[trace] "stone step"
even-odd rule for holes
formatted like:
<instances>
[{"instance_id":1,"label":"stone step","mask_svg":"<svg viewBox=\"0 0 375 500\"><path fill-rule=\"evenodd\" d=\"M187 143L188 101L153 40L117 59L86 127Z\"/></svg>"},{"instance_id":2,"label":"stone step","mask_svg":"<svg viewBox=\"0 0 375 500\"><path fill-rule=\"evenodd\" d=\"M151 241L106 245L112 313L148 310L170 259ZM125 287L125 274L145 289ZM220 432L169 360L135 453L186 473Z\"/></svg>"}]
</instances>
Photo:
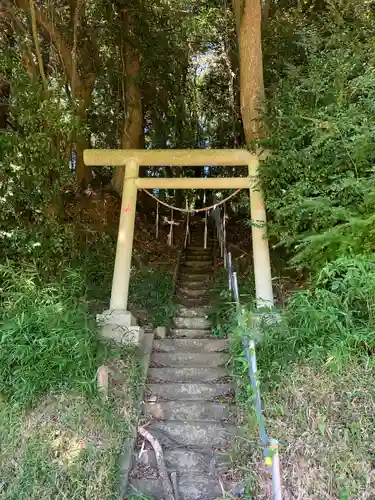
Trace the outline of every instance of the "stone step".
<instances>
[{"instance_id":1,"label":"stone step","mask_svg":"<svg viewBox=\"0 0 375 500\"><path fill-rule=\"evenodd\" d=\"M209 278L204 277L204 279L197 278L197 276L190 277L185 275L186 276L181 276L177 282L176 287L177 289L180 285L182 287L186 287L199 288L199 287L211 289L211 282Z\"/></svg>"},{"instance_id":2,"label":"stone step","mask_svg":"<svg viewBox=\"0 0 375 500\"><path fill-rule=\"evenodd\" d=\"M187 287L178 286L178 294L185 297L195 297L199 298L203 296L203 297L207 295L209 288L208 286L202 286L202 284L199 288Z\"/></svg>"},{"instance_id":3,"label":"stone step","mask_svg":"<svg viewBox=\"0 0 375 500\"><path fill-rule=\"evenodd\" d=\"M211 322L208 318L204 317L190 317L178 316L176 315L173 319L173 323L176 328L197 329L206 329L211 327Z\"/></svg>"},{"instance_id":4,"label":"stone step","mask_svg":"<svg viewBox=\"0 0 375 500\"><path fill-rule=\"evenodd\" d=\"M188 245L184 252L185 256L187 254L197 254L212 257L213 251L213 245L207 245L207 247L205 250L204 245L202 241L202 244L192 245L193 244Z\"/></svg>"},{"instance_id":5,"label":"stone step","mask_svg":"<svg viewBox=\"0 0 375 500\"><path fill-rule=\"evenodd\" d=\"M182 265L180 269L180 272L179 277L181 278L185 278L197 280L202 280L206 279L208 280L212 279L212 275L213 271L212 268L205 268L203 269L187 267L183 265Z\"/></svg>"},{"instance_id":6,"label":"stone step","mask_svg":"<svg viewBox=\"0 0 375 500\"><path fill-rule=\"evenodd\" d=\"M208 292L211 288L210 282L208 279L200 280L196 280L184 277L180 278L177 283L177 288L186 288L188 287L195 290L198 289L203 289Z\"/></svg>"},{"instance_id":7,"label":"stone step","mask_svg":"<svg viewBox=\"0 0 375 500\"><path fill-rule=\"evenodd\" d=\"M194 275L188 274L184 274L180 276L177 282L177 287L178 285L183 286L190 286L191 283L192 285L193 286L201 286L208 287L212 284L211 277L203 274L199 275L193 274Z\"/></svg>"},{"instance_id":8,"label":"stone step","mask_svg":"<svg viewBox=\"0 0 375 500\"><path fill-rule=\"evenodd\" d=\"M207 307L209 304L209 299L208 297L204 297L199 299L195 298L191 298L181 297L175 296L175 301L176 305L178 305L186 307Z\"/></svg>"},{"instance_id":9,"label":"stone step","mask_svg":"<svg viewBox=\"0 0 375 500\"><path fill-rule=\"evenodd\" d=\"M212 338L211 329L180 329L172 328L170 331L171 337L179 338L196 339L203 339L208 338L206 337Z\"/></svg>"},{"instance_id":10,"label":"stone step","mask_svg":"<svg viewBox=\"0 0 375 500\"><path fill-rule=\"evenodd\" d=\"M180 474L177 481L178 487L178 491L180 500L216 500L223 497L222 490L218 478L214 475L190 473ZM132 478L130 482L129 495L141 494L145 495L149 495L155 500L163 500L165 497L164 489L160 478L156 479L145 478L139 479ZM224 487L226 491L230 491L232 487L230 483L224 482Z\"/></svg>"},{"instance_id":11,"label":"stone step","mask_svg":"<svg viewBox=\"0 0 375 500\"><path fill-rule=\"evenodd\" d=\"M213 258L212 260L212 256L197 254L190 254L190 253L185 255L184 262L197 262L197 261L205 263L208 267L211 263L212 265Z\"/></svg>"},{"instance_id":12,"label":"stone step","mask_svg":"<svg viewBox=\"0 0 375 500\"><path fill-rule=\"evenodd\" d=\"M155 402L155 398L157 400L176 401L180 400L191 401L208 401L226 399L233 397L234 393L232 385L227 383L219 383L215 384L201 383L196 384L192 383L178 384L179 383L157 384L152 383L147 385L147 394L146 401L151 402Z\"/></svg>"},{"instance_id":13,"label":"stone step","mask_svg":"<svg viewBox=\"0 0 375 500\"><path fill-rule=\"evenodd\" d=\"M193 239L195 238L191 238L190 242L187 246L186 250L189 251L193 250L203 251L201 250L208 252L213 249L212 248L213 244L212 241L207 241L207 247L205 250L204 245L204 241L203 237L198 240Z\"/></svg>"},{"instance_id":14,"label":"stone step","mask_svg":"<svg viewBox=\"0 0 375 500\"><path fill-rule=\"evenodd\" d=\"M161 352L170 352L181 351L196 352L200 353L205 352L225 352L228 348L228 339L177 339L167 338L162 340L155 339L153 345L154 351Z\"/></svg>"},{"instance_id":15,"label":"stone step","mask_svg":"<svg viewBox=\"0 0 375 500\"><path fill-rule=\"evenodd\" d=\"M163 451L166 467L171 471L175 471L179 473L194 472L200 474L204 472L210 473L224 471L230 464L230 459L228 455L222 452L215 451L211 448L206 447L200 451L196 451L187 449L173 448L167 449ZM139 453L135 458L135 466L140 468L145 467L157 468L156 456L152 448L147 447L139 457Z\"/></svg>"},{"instance_id":16,"label":"stone step","mask_svg":"<svg viewBox=\"0 0 375 500\"><path fill-rule=\"evenodd\" d=\"M164 401L152 403L154 402L145 403L144 408L144 413L147 418L155 418L159 420L190 420L205 421L226 420L230 421L235 419L235 407L229 404L217 402L191 401Z\"/></svg>"},{"instance_id":17,"label":"stone step","mask_svg":"<svg viewBox=\"0 0 375 500\"><path fill-rule=\"evenodd\" d=\"M204 246L204 242L202 237L202 241L196 242L191 241L187 246L185 250L187 252L193 251L202 252L209 254L211 253L213 246L213 245L212 241L207 241L207 247L205 250Z\"/></svg>"},{"instance_id":18,"label":"stone step","mask_svg":"<svg viewBox=\"0 0 375 500\"><path fill-rule=\"evenodd\" d=\"M213 382L222 380L228 377L228 373L226 369L222 367L171 367L173 368L165 367L157 368L150 368L148 372L148 380L154 382L173 382L177 383L194 382Z\"/></svg>"},{"instance_id":19,"label":"stone step","mask_svg":"<svg viewBox=\"0 0 375 500\"><path fill-rule=\"evenodd\" d=\"M210 270L211 266L206 261L198 260L185 260L184 263L184 267L199 269Z\"/></svg>"},{"instance_id":20,"label":"stone step","mask_svg":"<svg viewBox=\"0 0 375 500\"><path fill-rule=\"evenodd\" d=\"M184 317L207 317L211 313L212 309L211 307L200 307L202 308L197 307L193 308L181 306L178 309L178 315Z\"/></svg>"},{"instance_id":21,"label":"stone step","mask_svg":"<svg viewBox=\"0 0 375 500\"><path fill-rule=\"evenodd\" d=\"M175 300L177 305L178 304L193 304L197 306L203 306L208 305L209 301L209 294L204 294L200 295L202 296L196 297L187 297L181 294L177 294ZM188 301L190 302L185 302Z\"/></svg>"},{"instance_id":22,"label":"stone step","mask_svg":"<svg viewBox=\"0 0 375 500\"><path fill-rule=\"evenodd\" d=\"M184 256L189 257L201 257L209 259L212 259L212 250L210 249L204 250L203 248L199 250L197 249L193 249L189 248L185 251Z\"/></svg>"},{"instance_id":23,"label":"stone step","mask_svg":"<svg viewBox=\"0 0 375 500\"><path fill-rule=\"evenodd\" d=\"M219 352L199 353L193 352L177 351L175 352L153 352L151 356L151 364L155 367L215 367L224 366L228 363L229 357L228 353Z\"/></svg>"},{"instance_id":24,"label":"stone step","mask_svg":"<svg viewBox=\"0 0 375 500\"><path fill-rule=\"evenodd\" d=\"M163 448L167 448L183 446L205 447L210 446L214 448L224 448L234 441L238 429L235 425L218 422L180 421L169 420L165 421L154 422L147 427L150 431L159 441Z\"/></svg>"}]
</instances>

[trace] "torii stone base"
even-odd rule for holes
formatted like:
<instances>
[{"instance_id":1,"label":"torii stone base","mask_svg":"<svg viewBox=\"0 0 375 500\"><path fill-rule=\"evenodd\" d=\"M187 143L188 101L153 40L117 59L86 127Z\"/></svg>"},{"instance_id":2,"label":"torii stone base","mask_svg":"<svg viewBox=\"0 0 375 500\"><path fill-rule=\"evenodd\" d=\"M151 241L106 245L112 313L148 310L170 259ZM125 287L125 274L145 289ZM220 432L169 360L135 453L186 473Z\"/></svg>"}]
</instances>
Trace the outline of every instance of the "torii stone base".
<instances>
[{"instance_id":1,"label":"torii stone base","mask_svg":"<svg viewBox=\"0 0 375 500\"><path fill-rule=\"evenodd\" d=\"M113 341L119 344L127 344L140 345L143 339L144 332L142 328L138 326L135 318L129 311L123 310L115 310L107 310L102 313L97 315L97 321L100 326L100 333L102 338Z\"/></svg>"}]
</instances>

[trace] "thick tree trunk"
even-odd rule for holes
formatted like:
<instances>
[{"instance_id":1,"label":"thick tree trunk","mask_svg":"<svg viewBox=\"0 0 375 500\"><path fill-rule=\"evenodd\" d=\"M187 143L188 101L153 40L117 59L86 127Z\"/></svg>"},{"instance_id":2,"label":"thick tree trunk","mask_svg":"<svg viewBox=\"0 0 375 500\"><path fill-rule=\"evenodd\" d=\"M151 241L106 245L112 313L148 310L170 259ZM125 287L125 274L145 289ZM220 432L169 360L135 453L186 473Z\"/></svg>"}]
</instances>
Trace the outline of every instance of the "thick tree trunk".
<instances>
[{"instance_id":1,"label":"thick tree trunk","mask_svg":"<svg viewBox=\"0 0 375 500\"><path fill-rule=\"evenodd\" d=\"M121 140L121 149L137 149L143 147L143 116L140 83L140 66L139 53L131 43L124 41L123 48L123 68L125 84L125 98L124 109L125 107L123 130ZM125 167L117 167L112 182L113 187L120 195L122 192ZM125 32L128 36L131 22L130 14L126 11L123 16Z\"/></svg>"},{"instance_id":2,"label":"thick tree trunk","mask_svg":"<svg viewBox=\"0 0 375 500\"><path fill-rule=\"evenodd\" d=\"M76 183L80 189L85 189L92 179L92 168L85 165L83 157L84 150L90 148L90 140L87 132L79 132L75 142L76 162ZM91 77L88 77L84 88L76 88L77 99L79 103L77 107L77 114L80 124L86 125L87 121L87 111L91 104L93 87L95 78Z\"/></svg>"},{"instance_id":3,"label":"thick tree trunk","mask_svg":"<svg viewBox=\"0 0 375 500\"><path fill-rule=\"evenodd\" d=\"M91 168L85 165L83 156L84 150L90 148L90 142L88 136L83 136L78 138L75 149L76 153L76 183L80 189L85 189L92 180L92 173Z\"/></svg>"},{"instance_id":4,"label":"thick tree trunk","mask_svg":"<svg viewBox=\"0 0 375 500\"><path fill-rule=\"evenodd\" d=\"M8 82L4 82L0 84L0 130L6 129L8 121L9 102L10 94L10 85Z\"/></svg>"},{"instance_id":5,"label":"thick tree trunk","mask_svg":"<svg viewBox=\"0 0 375 500\"><path fill-rule=\"evenodd\" d=\"M262 51L261 38L261 0L233 0L233 6L236 19L236 26L238 38L238 42L240 66L240 89L241 111L242 118L246 142L259 139L265 135L263 118L264 114L265 101L263 75Z\"/></svg>"}]
</instances>

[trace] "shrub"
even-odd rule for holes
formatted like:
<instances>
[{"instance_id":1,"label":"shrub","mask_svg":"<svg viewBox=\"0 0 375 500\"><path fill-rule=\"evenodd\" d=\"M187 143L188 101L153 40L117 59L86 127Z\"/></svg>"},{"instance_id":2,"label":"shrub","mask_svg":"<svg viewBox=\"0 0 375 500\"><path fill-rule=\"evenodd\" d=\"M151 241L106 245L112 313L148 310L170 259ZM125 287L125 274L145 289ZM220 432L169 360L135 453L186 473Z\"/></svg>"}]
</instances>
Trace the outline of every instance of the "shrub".
<instances>
[{"instance_id":1,"label":"shrub","mask_svg":"<svg viewBox=\"0 0 375 500\"><path fill-rule=\"evenodd\" d=\"M91 390L94 381L98 343L93 321L82 298L84 290L84 282L81 275L75 270L66 270L59 280L55 279L48 282L41 280L37 268L33 265L16 266L13 262L0 266L0 279L2 283L0 293L0 394L22 405L30 403L37 397L50 390L63 387L69 387L81 390Z\"/></svg>"},{"instance_id":2,"label":"shrub","mask_svg":"<svg viewBox=\"0 0 375 500\"><path fill-rule=\"evenodd\" d=\"M329 367L340 370L348 361L366 357L375 352L375 257L361 255L354 258L345 257L329 263L316 275L311 288L293 293L283 314L281 323L264 330L263 345L259 348L260 366L267 367L268 374L274 370L282 371L291 360L304 360L310 362L323 362Z\"/></svg>"},{"instance_id":3,"label":"shrub","mask_svg":"<svg viewBox=\"0 0 375 500\"><path fill-rule=\"evenodd\" d=\"M173 289L173 279L171 273L166 269L147 268L143 270L134 269L132 275L130 282L130 288L129 293L131 302L137 306L146 309L151 318L153 326L168 326L175 309L172 297Z\"/></svg>"},{"instance_id":4,"label":"shrub","mask_svg":"<svg viewBox=\"0 0 375 500\"><path fill-rule=\"evenodd\" d=\"M269 233L274 240L288 248L294 257L294 265L318 270L328 261L332 261L341 256L351 256L361 253L373 252L375 245L374 218L375 197L374 184L374 149L375 131L374 122L375 74L373 60L373 22L364 11L357 11L355 18L349 16L338 23L335 17L321 17L317 20L303 19L297 14L281 12L269 27L270 35L265 51L266 78L269 82L270 141L266 144L273 152L261 171L270 221ZM280 58L280 45L288 48Z\"/></svg>"}]
</instances>

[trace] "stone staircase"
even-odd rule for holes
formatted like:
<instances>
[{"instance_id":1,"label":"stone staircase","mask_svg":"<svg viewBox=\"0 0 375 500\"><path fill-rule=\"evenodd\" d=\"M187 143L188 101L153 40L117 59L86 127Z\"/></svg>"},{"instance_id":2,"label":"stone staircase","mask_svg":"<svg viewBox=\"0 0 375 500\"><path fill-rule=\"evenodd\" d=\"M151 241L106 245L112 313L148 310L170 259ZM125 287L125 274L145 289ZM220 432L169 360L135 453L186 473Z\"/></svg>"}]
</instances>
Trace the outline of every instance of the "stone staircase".
<instances>
[{"instance_id":1,"label":"stone staircase","mask_svg":"<svg viewBox=\"0 0 375 500\"><path fill-rule=\"evenodd\" d=\"M186 251L183 264L180 269L176 300L179 306L175 315L169 338L154 341L144 404L144 420L149 423L146 428L160 441L169 473L175 472L179 500L210 500L224 497L223 490L231 491L231 482L228 476L228 456L226 452L236 433L234 408L232 404L233 388L229 381L226 366L228 359L226 339L212 339L208 316L209 288L213 272L212 245L204 251L202 227L192 230L191 242ZM129 496L139 494L159 500L165 498L163 487L158 472L155 455L149 444L140 441L137 446L135 460L129 483Z\"/></svg>"}]
</instances>

